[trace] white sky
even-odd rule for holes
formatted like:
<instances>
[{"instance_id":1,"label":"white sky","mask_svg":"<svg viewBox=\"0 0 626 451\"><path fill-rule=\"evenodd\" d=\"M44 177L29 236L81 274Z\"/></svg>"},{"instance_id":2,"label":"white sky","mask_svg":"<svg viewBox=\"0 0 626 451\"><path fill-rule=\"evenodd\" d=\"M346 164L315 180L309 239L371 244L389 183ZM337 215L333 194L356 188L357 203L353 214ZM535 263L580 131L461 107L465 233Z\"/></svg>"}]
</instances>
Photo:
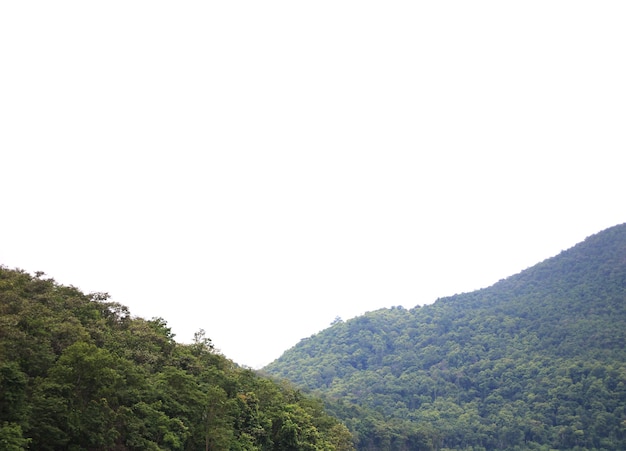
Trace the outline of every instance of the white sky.
<instances>
[{"instance_id":1,"label":"white sky","mask_svg":"<svg viewBox=\"0 0 626 451\"><path fill-rule=\"evenodd\" d=\"M254 368L270 362L301 339L326 328L337 315L345 319L385 306L429 304L439 297L485 287L576 244L589 235L626 220L623 154L626 147L626 3L622 1L390 1L165 2L161 1L47 2L0 2L0 265L38 271L88 292L105 290L139 317L163 317L183 343L202 327L227 357Z\"/></svg>"}]
</instances>

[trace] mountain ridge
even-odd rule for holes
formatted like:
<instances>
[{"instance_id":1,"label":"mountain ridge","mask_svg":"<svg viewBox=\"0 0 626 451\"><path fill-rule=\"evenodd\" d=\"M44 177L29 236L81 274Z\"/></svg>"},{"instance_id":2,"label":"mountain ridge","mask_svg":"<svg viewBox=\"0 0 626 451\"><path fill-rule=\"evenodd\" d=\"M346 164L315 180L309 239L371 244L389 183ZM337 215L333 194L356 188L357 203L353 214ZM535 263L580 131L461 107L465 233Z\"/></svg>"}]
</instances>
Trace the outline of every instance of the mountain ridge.
<instances>
[{"instance_id":1,"label":"mountain ridge","mask_svg":"<svg viewBox=\"0 0 626 451\"><path fill-rule=\"evenodd\" d=\"M581 446L591 449L626 449L626 224L620 224L590 236L577 245L486 288L438 299L434 304L408 309L401 308L381 309L334 325L294 346L263 370L274 376L288 379L301 387L326 397L337 413L361 439L358 449L436 449L440 448L529 449L545 447L568 449ZM376 426L349 412L351 407L366 409L365 417L377 418ZM420 429L420 447L411 448L409 437ZM602 387L597 394L590 393L588 386L577 386L584 380ZM510 423L500 423L502 409L509 409Z\"/></svg>"},{"instance_id":2,"label":"mountain ridge","mask_svg":"<svg viewBox=\"0 0 626 451\"><path fill-rule=\"evenodd\" d=\"M178 343L163 318L144 319L132 316L125 306L109 301L106 293L85 294L75 287L59 285L39 271L33 276L21 270L12 270L0 265L0 449L4 451L37 450L142 451L181 450L280 451L288 449L304 449L312 451L353 451L352 437L346 427L326 412L319 400L305 396L289 384L274 382L236 364L218 352L203 330L197 331L191 344Z\"/></svg>"}]
</instances>

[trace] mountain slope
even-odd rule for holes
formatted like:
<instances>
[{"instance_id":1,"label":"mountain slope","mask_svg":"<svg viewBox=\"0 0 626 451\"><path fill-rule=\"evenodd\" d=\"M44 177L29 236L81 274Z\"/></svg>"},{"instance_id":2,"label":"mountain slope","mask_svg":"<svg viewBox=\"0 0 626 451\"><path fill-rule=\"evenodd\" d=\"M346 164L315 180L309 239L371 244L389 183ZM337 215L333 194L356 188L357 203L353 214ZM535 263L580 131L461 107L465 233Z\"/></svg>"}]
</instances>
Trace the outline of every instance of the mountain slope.
<instances>
[{"instance_id":1,"label":"mountain slope","mask_svg":"<svg viewBox=\"0 0 626 451\"><path fill-rule=\"evenodd\" d=\"M264 370L326 396L332 409L342 417L360 439L359 449L436 449L444 447L459 449L541 449L547 447L562 449L626 449L626 225L618 225L592 236L576 246L486 289L439 299L432 305L406 310L402 308L383 309L337 324L301 342Z\"/></svg>"},{"instance_id":2,"label":"mountain slope","mask_svg":"<svg viewBox=\"0 0 626 451\"><path fill-rule=\"evenodd\" d=\"M275 383L235 364L216 352L203 330L196 333L193 345L177 344L164 320L133 318L124 306L107 301L108 295L101 293L86 295L75 288L59 285L53 280L0 266L0 450L15 451L24 449L43 450L215 450L280 451L289 449L349 451L353 449L352 438L345 426L325 412L320 401L303 395L291 386Z\"/></svg>"}]
</instances>

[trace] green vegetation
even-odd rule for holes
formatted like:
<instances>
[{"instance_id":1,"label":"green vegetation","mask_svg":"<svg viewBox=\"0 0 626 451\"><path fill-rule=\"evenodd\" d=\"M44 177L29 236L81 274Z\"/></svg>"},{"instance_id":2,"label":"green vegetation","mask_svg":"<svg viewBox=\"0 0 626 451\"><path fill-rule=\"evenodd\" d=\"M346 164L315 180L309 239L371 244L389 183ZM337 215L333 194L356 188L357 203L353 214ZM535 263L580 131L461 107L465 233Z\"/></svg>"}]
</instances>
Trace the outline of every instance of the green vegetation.
<instances>
[{"instance_id":1,"label":"green vegetation","mask_svg":"<svg viewBox=\"0 0 626 451\"><path fill-rule=\"evenodd\" d=\"M26 449L41 450L226 450L238 451L267 450L347 451L353 449L352 437L345 426L325 412L321 401L304 395L290 386L259 377L251 370L238 367L215 350L202 330L197 333L193 344L185 345L175 342L170 330L162 319L147 320L132 317L124 306L109 301L106 294L85 295L74 287L62 286L38 273L34 277L22 271L0 267L0 450L12 451Z\"/></svg>"},{"instance_id":2,"label":"green vegetation","mask_svg":"<svg viewBox=\"0 0 626 451\"><path fill-rule=\"evenodd\" d=\"M584 450L626 450L626 224L596 234L577 246L486 289L440 299L432 305L408 310L401 307L379 310L345 322L337 318L327 330L302 341L265 369L273 380L238 366L217 352L203 331L197 331L193 344L177 344L165 320L133 318L126 307L109 301L106 293L86 294L35 274L0 267L0 450L231 450L332 451L361 450ZM299 389L277 378L291 380Z\"/></svg>"},{"instance_id":3,"label":"green vegetation","mask_svg":"<svg viewBox=\"0 0 626 451\"><path fill-rule=\"evenodd\" d=\"M452 449L479 450L573 449L626 450L626 224L596 234L575 247L488 288L437 300L433 305L407 310L399 307L371 312L346 322L336 320L331 327L299 343L265 369L266 373L293 381L297 385L325 397L329 411L342 418L357 439L359 450L405 450Z\"/></svg>"}]
</instances>

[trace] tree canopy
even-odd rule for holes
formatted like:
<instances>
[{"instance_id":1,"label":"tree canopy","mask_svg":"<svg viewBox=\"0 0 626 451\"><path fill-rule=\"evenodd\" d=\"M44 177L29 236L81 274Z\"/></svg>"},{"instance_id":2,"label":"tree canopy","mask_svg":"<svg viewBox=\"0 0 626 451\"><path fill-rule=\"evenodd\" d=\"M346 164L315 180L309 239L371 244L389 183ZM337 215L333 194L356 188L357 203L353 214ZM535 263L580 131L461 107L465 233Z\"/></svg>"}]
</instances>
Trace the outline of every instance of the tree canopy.
<instances>
[{"instance_id":1,"label":"tree canopy","mask_svg":"<svg viewBox=\"0 0 626 451\"><path fill-rule=\"evenodd\" d=\"M626 450L626 224L596 234L573 248L486 288L437 300L434 304L410 309L398 307L371 312L347 321L334 323L330 328L302 341L264 369L267 373L286 379L325 398L330 411L344 420L357 439L359 450L486 449L585 449Z\"/></svg>"},{"instance_id":2,"label":"tree canopy","mask_svg":"<svg viewBox=\"0 0 626 451\"><path fill-rule=\"evenodd\" d=\"M27 449L44 450L189 450L276 451L280 450L347 451L354 449L352 436L343 424L326 413L320 400L307 396L288 384L260 377L250 369L242 368L217 352L204 331L198 331L192 344L177 344L166 322L158 317L150 320L133 317L126 307L109 301L107 293L85 294L73 287L60 285L40 272L34 275L0 266L0 449L10 451Z\"/></svg>"}]
</instances>

